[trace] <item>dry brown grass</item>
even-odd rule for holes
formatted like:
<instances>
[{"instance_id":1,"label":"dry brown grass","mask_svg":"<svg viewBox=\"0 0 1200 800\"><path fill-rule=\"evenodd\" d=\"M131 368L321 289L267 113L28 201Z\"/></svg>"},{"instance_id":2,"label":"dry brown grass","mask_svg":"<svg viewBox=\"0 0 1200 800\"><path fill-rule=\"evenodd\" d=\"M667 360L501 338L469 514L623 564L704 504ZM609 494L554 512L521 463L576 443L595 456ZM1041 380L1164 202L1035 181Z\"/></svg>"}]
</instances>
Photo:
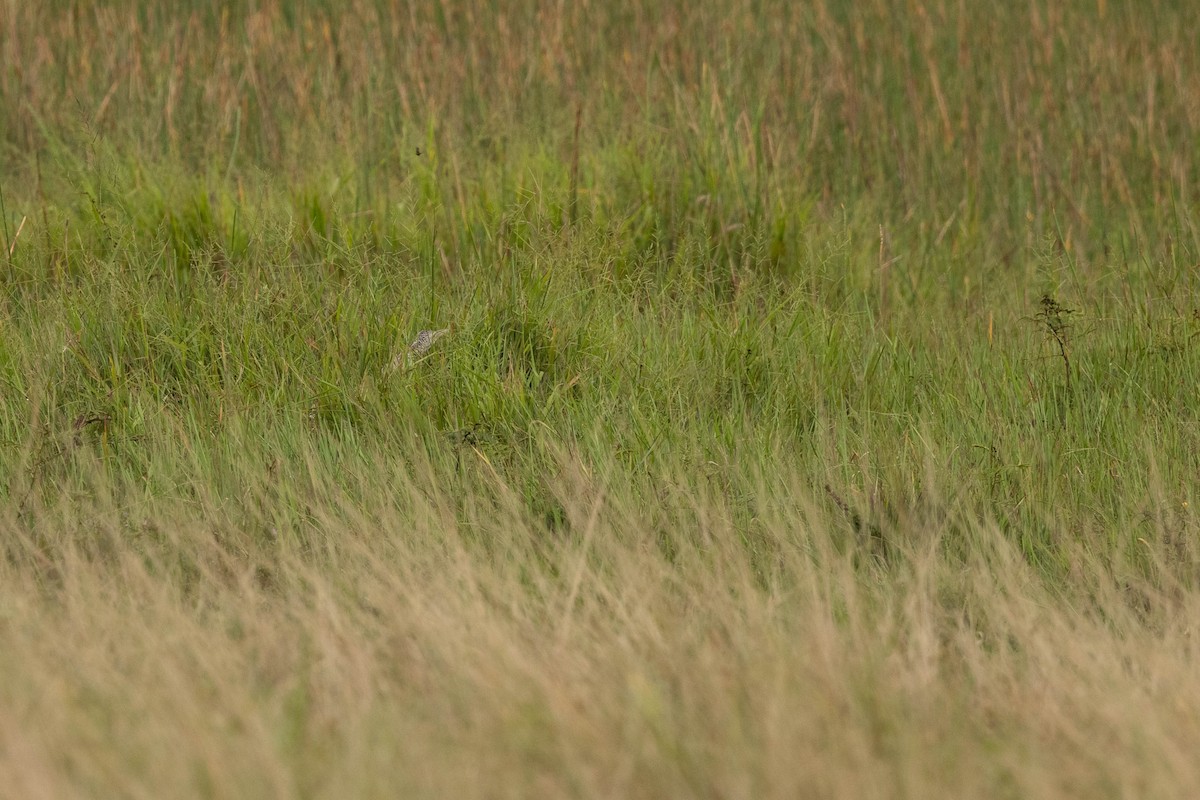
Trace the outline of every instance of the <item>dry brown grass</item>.
<instances>
[{"instance_id":1,"label":"dry brown grass","mask_svg":"<svg viewBox=\"0 0 1200 800\"><path fill-rule=\"evenodd\" d=\"M1200 691L1193 630L1200 599L1196 590L1153 591L1077 554L1073 586L1052 591L986 523L959 521L907 529L908 547L887 565L868 559L837 521L785 483L773 487L775 512L757 523L758 550L770 550L769 568L752 566L740 529L714 503L677 501L660 523L582 478L563 493L576 535L564 538L533 527L503 491L478 496L468 522L454 522L451 498L391 475L369 508L319 481L311 494L309 544L255 544L225 524L219 499L175 507L132 539L98 501L82 518L63 508L43 510L35 545L10 518L4 535L23 541L0 571L0 794L13 798L114 797L1186 797L1199 780L1200 719L1188 699Z\"/></svg>"}]
</instances>

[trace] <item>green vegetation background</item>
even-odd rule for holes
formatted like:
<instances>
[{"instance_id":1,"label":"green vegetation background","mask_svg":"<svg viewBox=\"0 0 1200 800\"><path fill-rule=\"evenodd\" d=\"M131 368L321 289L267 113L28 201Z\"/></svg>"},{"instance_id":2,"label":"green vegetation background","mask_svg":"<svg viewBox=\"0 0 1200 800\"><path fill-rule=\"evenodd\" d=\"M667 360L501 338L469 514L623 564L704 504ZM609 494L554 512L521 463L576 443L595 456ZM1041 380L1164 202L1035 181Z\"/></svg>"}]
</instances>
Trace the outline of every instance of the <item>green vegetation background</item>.
<instances>
[{"instance_id":1,"label":"green vegetation background","mask_svg":"<svg viewBox=\"0 0 1200 800\"><path fill-rule=\"evenodd\" d=\"M752 518L750 487L782 472L806 475L815 494L870 498L899 510L965 510L1001 521L1036 559L1050 554L1056 535L1082 536L1102 547L1127 543L1186 502L1197 475L1197 214L1200 92L1186 4L1069 3L999 8L875 1L871 3L582 4L378 3L11 5L6 11L1 82L5 251L0 451L9 503L51 491L72 469L54 442L79 437L119 482L170 493L188 470L224 493L246 478L224 469L228 448L265 465L318 441L362 469L376 459L428 462L447 485L483 462L525 490L531 507L553 513L542 485L560 448L649 498L664 471L712 481ZM419 368L389 377L385 368L419 328L451 326L455 334ZM1048 325L1043 296L1070 312Z\"/></svg>"}]
</instances>

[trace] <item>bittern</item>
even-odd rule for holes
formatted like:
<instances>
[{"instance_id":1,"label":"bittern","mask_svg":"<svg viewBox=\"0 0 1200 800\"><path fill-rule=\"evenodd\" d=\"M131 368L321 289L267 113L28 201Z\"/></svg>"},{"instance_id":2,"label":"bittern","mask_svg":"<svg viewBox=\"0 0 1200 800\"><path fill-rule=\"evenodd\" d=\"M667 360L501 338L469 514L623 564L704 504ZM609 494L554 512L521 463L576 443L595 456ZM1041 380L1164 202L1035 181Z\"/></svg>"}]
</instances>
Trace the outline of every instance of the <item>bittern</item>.
<instances>
[{"instance_id":1,"label":"bittern","mask_svg":"<svg viewBox=\"0 0 1200 800\"><path fill-rule=\"evenodd\" d=\"M421 330L408 346L406 350L395 357L391 364L392 369L396 369L404 364L406 357L411 356L418 359L429 351L439 338L448 333L450 328L434 330Z\"/></svg>"}]
</instances>

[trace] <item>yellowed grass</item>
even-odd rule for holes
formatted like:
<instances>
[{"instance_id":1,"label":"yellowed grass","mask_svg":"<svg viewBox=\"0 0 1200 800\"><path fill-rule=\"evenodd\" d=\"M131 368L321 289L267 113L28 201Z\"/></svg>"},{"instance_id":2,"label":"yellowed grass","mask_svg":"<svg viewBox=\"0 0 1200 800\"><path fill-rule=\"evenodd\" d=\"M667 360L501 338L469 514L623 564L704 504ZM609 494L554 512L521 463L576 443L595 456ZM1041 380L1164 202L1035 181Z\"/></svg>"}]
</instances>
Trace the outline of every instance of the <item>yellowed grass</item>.
<instances>
[{"instance_id":1,"label":"yellowed grass","mask_svg":"<svg viewBox=\"0 0 1200 800\"><path fill-rule=\"evenodd\" d=\"M145 539L122 535L100 504L93 520L43 509L42 542L14 546L0 588L0 795L25 798L102 797L1185 797L1200 781L1195 624L1200 598L1194 590L1154 592L1078 555L1072 589L1049 589L986 523L910 524L897 537L910 543L887 564L871 560L833 515L798 500L800 488L778 485L780 511L758 522L757 541L773 552L769 569L752 569L741 532L716 505L674 503L668 529L656 528L629 502L579 478L567 509L578 535L565 539L534 528L508 500L480 500L471 524L454 523L445 497L413 484L391 486L370 509L325 486L314 492L311 544L255 544L226 525L215 499L141 524Z\"/></svg>"}]
</instances>

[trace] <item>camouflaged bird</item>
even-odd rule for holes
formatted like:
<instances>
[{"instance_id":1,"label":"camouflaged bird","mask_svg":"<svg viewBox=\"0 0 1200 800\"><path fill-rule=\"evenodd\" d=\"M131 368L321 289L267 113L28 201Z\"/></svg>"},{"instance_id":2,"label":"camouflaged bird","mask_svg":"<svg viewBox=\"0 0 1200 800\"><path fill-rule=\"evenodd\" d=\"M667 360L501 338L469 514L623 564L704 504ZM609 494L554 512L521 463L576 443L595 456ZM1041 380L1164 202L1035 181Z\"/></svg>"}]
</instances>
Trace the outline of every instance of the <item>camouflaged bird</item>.
<instances>
[{"instance_id":1,"label":"camouflaged bird","mask_svg":"<svg viewBox=\"0 0 1200 800\"><path fill-rule=\"evenodd\" d=\"M427 352L440 337L449 332L449 328L445 329L433 330L424 330L420 331L414 340L409 344L408 351L418 356L423 355Z\"/></svg>"},{"instance_id":2,"label":"camouflaged bird","mask_svg":"<svg viewBox=\"0 0 1200 800\"><path fill-rule=\"evenodd\" d=\"M440 337L448 333L450 328L434 330L422 330L408 346L406 350L395 357L390 365L393 370L403 366L407 357L419 358L428 352Z\"/></svg>"}]
</instances>

